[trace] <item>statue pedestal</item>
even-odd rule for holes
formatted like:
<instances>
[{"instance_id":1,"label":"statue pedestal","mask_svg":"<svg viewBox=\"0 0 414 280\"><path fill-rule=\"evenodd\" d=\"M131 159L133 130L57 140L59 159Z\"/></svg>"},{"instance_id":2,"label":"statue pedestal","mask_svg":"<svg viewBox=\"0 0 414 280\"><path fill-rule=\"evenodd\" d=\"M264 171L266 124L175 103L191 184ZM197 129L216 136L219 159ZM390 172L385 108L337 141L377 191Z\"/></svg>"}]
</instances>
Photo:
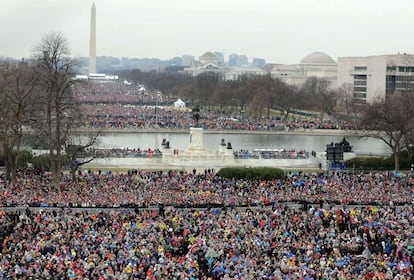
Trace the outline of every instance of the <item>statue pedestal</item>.
<instances>
[{"instance_id":1,"label":"statue pedestal","mask_svg":"<svg viewBox=\"0 0 414 280\"><path fill-rule=\"evenodd\" d=\"M226 145L219 145L219 149L218 153L220 156L224 156L226 153Z\"/></svg>"},{"instance_id":2,"label":"statue pedestal","mask_svg":"<svg viewBox=\"0 0 414 280\"><path fill-rule=\"evenodd\" d=\"M190 142L186 150L181 153L175 153L170 149L162 149L163 157L162 159L165 164L181 166L182 167L189 167L193 168L195 166L213 167L217 167L225 165L234 165L235 163L233 152L231 145L225 145L221 144L218 151L207 151L204 146L203 141L203 128L193 127L190 130Z\"/></svg>"},{"instance_id":3,"label":"statue pedestal","mask_svg":"<svg viewBox=\"0 0 414 280\"><path fill-rule=\"evenodd\" d=\"M224 158L227 163L232 162L234 162L234 158L233 149L230 149L226 148L224 154Z\"/></svg>"},{"instance_id":4,"label":"statue pedestal","mask_svg":"<svg viewBox=\"0 0 414 280\"><path fill-rule=\"evenodd\" d=\"M190 154L194 154L198 155L207 153L206 152L203 143L203 128L199 128L191 127L190 130L190 143L186 151L186 153Z\"/></svg>"}]
</instances>

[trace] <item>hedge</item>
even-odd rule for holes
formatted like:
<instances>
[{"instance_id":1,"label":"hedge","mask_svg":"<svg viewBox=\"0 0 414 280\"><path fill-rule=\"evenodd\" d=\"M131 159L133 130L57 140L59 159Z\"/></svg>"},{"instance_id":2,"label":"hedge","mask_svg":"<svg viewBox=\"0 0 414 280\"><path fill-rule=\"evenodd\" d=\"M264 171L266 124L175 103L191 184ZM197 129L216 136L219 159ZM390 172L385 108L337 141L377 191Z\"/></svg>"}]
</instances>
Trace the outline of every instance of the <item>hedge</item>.
<instances>
[{"instance_id":1,"label":"hedge","mask_svg":"<svg viewBox=\"0 0 414 280\"><path fill-rule=\"evenodd\" d=\"M33 154L30 151L24 150L20 151L19 152L19 159L16 167L19 168L23 168L27 167L28 163L31 163L33 158ZM4 166L6 165L6 161L4 155L1 155L0 158L0 166Z\"/></svg>"},{"instance_id":2,"label":"hedge","mask_svg":"<svg viewBox=\"0 0 414 280\"><path fill-rule=\"evenodd\" d=\"M48 154L43 154L33 157L32 163L34 168L46 171L51 171L51 165L50 155ZM65 164L66 160L66 156L62 155L61 154L60 161L62 166Z\"/></svg>"},{"instance_id":3,"label":"hedge","mask_svg":"<svg viewBox=\"0 0 414 280\"><path fill-rule=\"evenodd\" d=\"M394 157L356 157L345 161L345 167L349 169L366 170L394 170ZM411 157L400 157L400 169L410 169L411 163Z\"/></svg>"},{"instance_id":4,"label":"hedge","mask_svg":"<svg viewBox=\"0 0 414 280\"><path fill-rule=\"evenodd\" d=\"M28 166L28 164L32 162L33 160L33 155L30 151L24 150L19 152L19 159L17 168L24 168Z\"/></svg>"},{"instance_id":5,"label":"hedge","mask_svg":"<svg viewBox=\"0 0 414 280\"><path fill-rule=\"evenodd\" d=\"M251 168L239 167L225 167L218 171L217 175L224 178L231 178L249 180L266 180L279 179L284 178L284 172L282 169L269 167L255 167Z\"/></svg>"}]
</instances>

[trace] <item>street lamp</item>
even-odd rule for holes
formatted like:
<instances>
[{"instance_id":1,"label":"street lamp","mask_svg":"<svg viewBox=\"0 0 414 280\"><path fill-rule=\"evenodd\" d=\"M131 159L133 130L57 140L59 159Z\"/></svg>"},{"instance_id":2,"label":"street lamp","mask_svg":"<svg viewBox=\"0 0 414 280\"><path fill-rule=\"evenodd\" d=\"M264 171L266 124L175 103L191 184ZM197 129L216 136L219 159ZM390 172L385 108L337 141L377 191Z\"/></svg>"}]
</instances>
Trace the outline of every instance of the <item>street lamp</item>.
<instances>
[{"instance_id":1,"label":"street lamp","mask_svg":"<svg viewBox=\"0 0 414 280\"><path fill-rule=\"evenodd\" d=\"M411 165L410 174L413 175L414 175L414 162L413 158L414 150L414 145L413 143L409 143L408 146L409 149L411 154Z\"/></svg>"}]
</instances>

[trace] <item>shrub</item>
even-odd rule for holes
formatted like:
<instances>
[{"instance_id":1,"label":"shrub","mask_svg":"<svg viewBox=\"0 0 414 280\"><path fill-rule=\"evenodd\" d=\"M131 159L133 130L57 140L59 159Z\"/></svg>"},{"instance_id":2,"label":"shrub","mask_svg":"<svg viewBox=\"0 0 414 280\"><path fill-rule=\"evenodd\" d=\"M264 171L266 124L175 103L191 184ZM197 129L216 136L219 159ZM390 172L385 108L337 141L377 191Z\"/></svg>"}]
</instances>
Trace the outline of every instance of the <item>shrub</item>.
<instances>
[{"instance_id":1,"label":"shrub","mask_svg":"<svg viewBox=\"0 0 414 280\"><path fill-rule=\"evenodd\" d=\"M50 155L48 154L43 154L33 157L32 164L33 164L33 168L42 170L47 171L51 171L51 164ZM66 160L66 156L62 155L60 159L61 164L62 166L65 164Z\"/></svg>"},{"instance_id":2,"label":"shrub","mask_svg":"<svg viewBox=\"0 0 414 280\"><path fill-rule=\"evenodd\" d=\"M19 158L17 166L17 168L24 168L28 166L28 163L31 163L33 160L33 155L30 151L24 150L19 152Z\"/></svg>"},{"instance_id":3,"label":"shrub","mask_svg":"<svg viewBox=\"0 0 414 280\"><path fill-rule=\"evenodd\" d=\"M392 170L394 167L394 160L389 157L358 157L345 161L345 166L348 168L353 168L359 170Z\"/></svg>"},{"instance_id":4,"label":"shrub","mask_svg":"<svg viewBox=\"0 0 414 280\"><path fill-rule=\"evenodd\" d=\"M345 163L346 168L350 169L353 168L360 170L394 170L394 157L392 156L390 157L358 157L347 160ZM402 152L399 157L400 169L405 170L410 170L413 159L407 152Z\"/></svg>"},{"instance_id":5,"label":"shrub","mask_svg":"<svg viewBox=\"0 0 414 280\"><path fill-rule=\"evenodd\" d=\"M282 169L269 167L256 167L252 168L238 167L227 167L219 170L217 175L224 178L231 178L249 180L265 180L280 179L284 177L284 172Z\"/></svg>"},{"instance_id":6,"label":"shrub","mask_svg":"<svg viewBox=\"0 0 414 280\"><path fill-rule=\"evenodd\" d=\"M20 168L24 168L28 166L29 165L27 164L32 162L33 155L30 151L24 150L23 150L19 152L19 159L16 167L22 169ZM5 166L6 164L6 160L3 154L0 157L0 166Z\"/></svg>"}]
</instances>

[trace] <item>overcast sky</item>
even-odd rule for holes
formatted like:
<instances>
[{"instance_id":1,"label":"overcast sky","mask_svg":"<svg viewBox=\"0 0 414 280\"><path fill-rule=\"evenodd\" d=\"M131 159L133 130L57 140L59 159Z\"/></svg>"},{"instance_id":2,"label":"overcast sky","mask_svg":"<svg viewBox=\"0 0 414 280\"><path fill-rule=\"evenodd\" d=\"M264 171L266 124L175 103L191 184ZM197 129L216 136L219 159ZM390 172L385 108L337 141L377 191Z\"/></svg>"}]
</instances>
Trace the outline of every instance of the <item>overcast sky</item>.
<instances>
[{"instance_id":1,"label":"overcast sky","mask_svg":"<svg viewBox=\"0 0 414 280\"><path fill-rule=\"evenodd\" d=\"M44 34L53 31L61 32L68 39L73 56L88 56L90 13L92 2L95 2L97 18L97 55L125 57L154 57L162 59L168 59L186 54L193 55L197 58L206 51L223 51L226 59L230 53L247 54L250 62L253 57L265 58L267 62L278 63L297 63L305 56L314 51L323 51L336 60L342 56L360 56L382 54L390 54L399 52L413 53L414 45L414 1L409 0L216 0L23 0L0 0L0 55L18 58L30 56L33 47Z\"/></svg>"}]
</instances>

